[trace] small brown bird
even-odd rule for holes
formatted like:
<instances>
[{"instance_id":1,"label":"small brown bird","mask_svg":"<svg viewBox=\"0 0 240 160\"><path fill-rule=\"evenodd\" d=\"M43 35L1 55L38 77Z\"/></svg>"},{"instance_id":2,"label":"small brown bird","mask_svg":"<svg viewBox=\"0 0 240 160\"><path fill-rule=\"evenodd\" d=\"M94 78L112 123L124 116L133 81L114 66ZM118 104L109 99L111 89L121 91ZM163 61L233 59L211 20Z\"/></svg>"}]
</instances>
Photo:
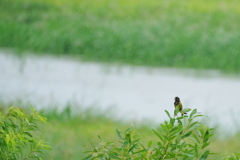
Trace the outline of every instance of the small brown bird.
<instances>
[{"instance_id":1,"label":"small brown bird","mask_svg":"<svg viewBox=\"0 0 240 160\"><path fill-rule=\"evenodd\" d=\"M176 116L179 111L182 115L183 117L183 114L187 114L188 113L184 113L182 112L183 106L181 102L179 97L175 97L174 100L175 100L174 104L175 108L175 113L174 111L175 115ZM178 107L177 111L176 108L176 107Z\"/></svg>"}]
</instances>

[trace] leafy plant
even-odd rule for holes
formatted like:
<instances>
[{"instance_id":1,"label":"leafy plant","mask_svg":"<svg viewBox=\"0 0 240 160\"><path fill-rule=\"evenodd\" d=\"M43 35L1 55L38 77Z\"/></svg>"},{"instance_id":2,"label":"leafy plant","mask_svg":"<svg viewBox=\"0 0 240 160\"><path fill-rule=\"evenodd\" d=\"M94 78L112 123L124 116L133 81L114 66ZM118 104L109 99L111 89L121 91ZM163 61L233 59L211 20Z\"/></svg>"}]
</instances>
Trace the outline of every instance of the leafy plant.
<instances>
[{"instance_id":1,"label":"leafy plant","mask_svg":"<svg viewBox=\"0 0 240 160\"><path fill-rule=\"evenodd\" d=\"M211 131L212 129L195 119L202 116L202 115L198 113L196 109L194 109L189 116L177 117L171 117L168 111L165 111L169 118L169 121L165 121L162 125L161 123L158 130L152 130L159 139L154 146L152 141L149 142L147 147L144 147L140 141L141 138L136 134L136 130L132 128L127 129L124 133L120 133L120 131L116 130L120 144L116 145L112 142L106 142L101 139L101 142L98 147L92 145L93 149L90 151L86 151L89 155L85 158L86 160L97 159L103 159L107 160L114 159L143 159L148 160L153 159L157 159L161 160L166 159L173 159L177 160L181 159L204 160L209 156L210 152L206 147L210 144L209 139L212 136Z\"/></svg>"},{"instance_id":2,"label":"leafy plant","mask_svg":"<svg viewBox=\"0 0 240 160\"><path fill-rule=\"evenodd\" d=\"M234 154L229 154L224 157L223 160L239 160L240 158L240 153L236 153Z\"/></svg>"},{"instance_id":3,"label":"leafy plant","mask_svg":"<svg viewBox=\"0 0 240 160\"><path fill-rule=\"evenodd\" d=\"M5 116L1 111L0 114L0 159L9 160L16 160L23 159L21 160L34 159L40 159L42 158L38 155L45 154L46 154L45 150L46 151L51 149L50 146L46 145L42 140L36 137L36 133L38 132L39 134L39 130L37 122L41 122L46 123L46 118L40 115L32 108L32 112L28 115L24 114L24 113L20 108L14 107L12 107L7 110Z\"/></svg>"},{"instance_id":4,"label":"leafy plant","mask_svg":"<svg viewBox=\"0 0 240 160\"><path fill-rule=\"evenodd\" d=\"M187 116L175 118L171 117L168 111L165 111L167 114L170 120L163 123L165 124L160 124L160 127L158 131L153 130L156 135L158 136L159 140L155 149L155 157L153 158L166 159L199 159L203 160L207 158L210 152L210 151L205 148L210 144L209 138L213 135L209 133L213 130L202 123L194 120L194 119L203 115L198 114L195 108L191 113L189 117Z\"/></svg>"}]
</instances>

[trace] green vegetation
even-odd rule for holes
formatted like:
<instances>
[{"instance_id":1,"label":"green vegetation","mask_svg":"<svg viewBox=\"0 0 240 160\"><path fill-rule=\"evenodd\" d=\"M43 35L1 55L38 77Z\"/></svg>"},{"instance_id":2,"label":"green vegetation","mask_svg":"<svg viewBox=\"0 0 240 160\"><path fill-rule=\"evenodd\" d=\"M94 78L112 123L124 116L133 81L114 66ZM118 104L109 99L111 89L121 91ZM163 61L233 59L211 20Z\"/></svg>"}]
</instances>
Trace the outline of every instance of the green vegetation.
<instances>
[{"instance_id":1,"label":"green vegetation","mask_svg":"<svg viewBox=\"0 0 240 160\"><path fill-rule=\"evenodd\" d=\"M175 118L171 117L168 111L165 111L169 117L170 121L165 121L164 124L160 124L160 127L158 131L153 130L157 137L158 137L158 141L149 141L148 146L142 145L140 141L141 139L135 132L132 128L127 129L123 136L117 129L117 134L119 138L120 146L116 146L111 142L106 142L102 141L98 147L93 147L93 150L88 152L90 152L89 156L85 158L86 160L97 159L103 159L107 160L114 159L126 160L131 159L138 160L148 160L157 159L162 160L166 159L181 160L179 159L185 160L189 159L194 160L206 160L211 152L205 148L210 145L209 138L213 135L209 133L213 129L208 127L199 121L195 121L196 118L203 115L198 114L195 108L191 113L189 117L187 116ZM156 144L152 146L153 143L158 143Z\"/></svg>"},{"instance_id":2,"label":"green vegetation","mask_svg":"<svg viewBox=\"0 0 240 160\"><path fill-rule=\"evenodd\" d=\"M141 144L144 146L149 146L148 148L152 147L157 145L157 142L161 141L157 135L152 131L152 127L156 132L168 133L161 129L161 125L158 130L158 125L150 123L130 125L131 122L125 122L113 118L115 114L113 112L105 111L100 111L96 108L88 109L81 109L81 107L76 107L70 106L62 111L52 110L47 110L41 111L41 115L47 118L48 125L44 124L38 126L41 131L41 136L52 148L47 155L42 155L41 158L48 160L56 160L54 159L62 160L71 159L73 160L82 159L87 156L88 153L84 153L84 151L88 150L91 145L95 146L99 145L99 136L101 136L101 141L104 140L118 144L118 139L116 133L116 128L120 131L126 130L128 128L137 128L137 130L129 130L125 133L133 133L137 135L141 138ZM226 155L227 160L230 156L234 157L239 156L234 152L239 152L240 148L240 144L238 143L240 140L240 134L236 134L234 137L227 136L223 139L218 139L218 135L222 132L211 131L214 135L209 142L211 142L207 149L214 153L221 153L216 155L209 155L210 159L219 159ZM0 109L5 113L6 109L10 105L1 105ZM24 107L23 110L28 112L28 109ZM174 127L178 127L178 123L176 123ZM188 136L188 142L192 141ZM125 137L124 134L120 133L122 137ZM166 123L171 124L173 120ZM95 110L98 110L98 113L96 114ZM172 146L169 146L169 150ZM175 121L178 122L177 118Z\"/></svg>"},{"instance_id":3,"label":"green vegetation","mask_svg":"<svg viewBox=\"0 0 240 160\"><path fill-rule=\"evenodd\" d=\"M125 0L93 0L91 1L85 0L0 0L0 47L17 49L21 51L31 51L37 54L49 53L59 55L65 54L75 57L80 57L85 60L132 64L133 65L142 65L168 67L206 69L218 69L225 72L234 73L240 73L240 54L238 54L240 47L240 34L239 30L240 26L240 1L236 0L213 0L193 1L183 0L179 1L175 0L133 0L129 1Z\"/></svg>"},{"instance_id":4,"label":"green vegetation","mask_svg":"<svg viewBox=\"0 0 240 160\"><path fill-rule=\"evenodd\" d=\"M180 160L201 160L210 159L233 160L240 160L240 153L236 153L223 155L223 151L221 154L217 153L210 152L212 142L210 139L214 134L213 128L210 128L203 123L196 119L199 117L204 116L197 112L197 109L193 109L189 116L175 117L171 117L170 113L165 110L169 118L169 121L165 121L161 124L157 131L153 130L157 138L153 141L149 141L147 146L141 143L142 139L136 132L135 128L129 128L122 134L117 128L116 132L119 140L116 146L114 142L102 140L100 136L98 137L101 141L98 146L92 145L91 150L87 151L88 156L84 158L85 160L102 159L106 160L117 159L121 159L126 160L131 159L138 160L148 160L157 159L161 160L165 159Z\"/></svg>"},{"instance_id":5,"label":"green vegetation","mask_svg":"<svg viewBox=\"0 0 240 160\"><path fill-rule=\"evenodd\" d=\"M40 160L41 158L41 154L46 154L47 152L45 151L51 150L50 146L46 145L42 140L36 137L36 132L39 132L39 128L37 124L37 122L42 122L46 123L46 119L40 115L32 108L32 113L28 115L28 114L23 113L21 109L16 107L12 107L7 110L7 113L4 113L0 112L0 159L5 160L17 160L22 159L20 160L36 159Z\"/></svg>"}]
</instances>

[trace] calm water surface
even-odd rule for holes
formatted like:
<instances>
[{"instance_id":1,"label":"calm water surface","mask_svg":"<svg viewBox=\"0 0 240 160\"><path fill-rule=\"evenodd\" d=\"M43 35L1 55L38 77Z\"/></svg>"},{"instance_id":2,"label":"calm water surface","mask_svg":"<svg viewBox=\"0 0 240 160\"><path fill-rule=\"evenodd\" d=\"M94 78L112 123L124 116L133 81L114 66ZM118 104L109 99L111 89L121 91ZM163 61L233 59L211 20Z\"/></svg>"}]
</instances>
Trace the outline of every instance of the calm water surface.
<instances>
[{"instance_id":1,"label":"calm water surface","mask_svg":"<svg viewBox=\"0 0 240 160\"><path fill-rule=\"evenodd\" d=\"M240 98L240 78L236 77L227 77L215 71L206 71L208 72L189 70L182 70L155 68L133 67L128 66L108 65L77 61L66 58L28 56L19 58L5 51L0 51L0 99L4 102L10 102L20 100L24 103L30 103L37 108L45 108L51 106L58 106L60 109L70 102L78 104L83 107L97 106L99 110L106 110L112 108L117 117L123 117L126 119L132 119L136 121L140 121L144 119L150 119L153 121L160 122L167 118L164 112L167 108L172 113L174 109L173 104L175 96L179 96L185 107L192 108L196 108L203 113L210 116L209 123L214 123L219 125L226 131L233 131L240 127L240 108L239 104Z\"/></svg>"}]
</instances>

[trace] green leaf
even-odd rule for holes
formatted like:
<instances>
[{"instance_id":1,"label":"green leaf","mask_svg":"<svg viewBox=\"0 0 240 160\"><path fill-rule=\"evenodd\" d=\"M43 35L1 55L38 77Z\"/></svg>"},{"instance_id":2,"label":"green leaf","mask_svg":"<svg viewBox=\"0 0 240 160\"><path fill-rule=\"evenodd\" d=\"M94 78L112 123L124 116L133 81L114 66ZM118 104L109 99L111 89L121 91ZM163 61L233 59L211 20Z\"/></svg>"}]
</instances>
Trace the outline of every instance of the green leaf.
<instances>
[{"instance_id":1,"label":"green leaf","mask_svg":"<svg viewBox=\"0 0 240 160\"><path fill-rule=\"evenodd\" d=\"M128 141L126 142L131 143L131 135L129 134L125 134L125 141Z\"/></svg>"},{"instance_id":2,"label":"green leaf","mask_svg":"<svg viewBox=\"0 0 240 160\"><path fill-rule=\"evenodd\" d=\"M126 133L130 132L132 129L133 128L129 128L124 132Z\"/></svg>"},{"instance_id":3,"label":"green leaf","mask_svg":"<svg viewBox=\"0 0 240 160\"><path fill-rule=\"evenodd\" d=\"M38 114L36 114L36 115L38 119L39 120L44 123L47 123L47 118L44 117Z\"/></svg>"},{"instance_id":4,"label":"green leaf","mask_svg":"<svg viewBox=\"0 0 240 160\"><path fill-rule=\"evenodd\" d=\"M174 139L176 136L177 135L173 135L169 137L168 140L170 140L170 141Z\"/></svg>"},{"instance_id":5,"label":"green leaf","mask_svg":"<svg viewBox=\"0 0 240 160\"><path fill-rule=\"evenodd\" d=\"M208 141L209 137L209 130L205 130L207 131L205 132L203 141L204 143Z\"/></svg>"},{"instance_id":6,"label":"green leaf","mask_svg":"<svg viewBox=\"0 0 240 160\"><path fill-rule=\"evenodd\" d=\"M149 149L152 145L152 141L149 141L148 143L148 147Z\"/></svg>"},{"instance_id":7,"label":"green leaf","mask_svg":"<svg viewBox=\"0 0 240 160\"><path fill-rule=\"evenodd\" d=\"M191 108L184 108L182 111L183 114L191 111Z\"/></svg>"},{"instance_id":8,"label":"green leaf","mask_svg":"<svg viewBox=\"0 0 240 160\"><path fill-rule=\"evenodd\" d=\"M179 112L179 106L176 106L174 112L174 117L175 115L176 117Z\"/></svg>"},{"instance_id":9,"label":"green leaf","mask_svg":"<svg viewBox=\"0 0 240 160\"><path fill-rule=\"evenodd\" d=\"M143 152L144 152L148 151L144 149L136 152L133 153L135 154Z\"/></svg>"},{"instance_id":10,"label":"green leaf","mask_svg":"<svg viewBox=\"0 0 240 160\"><path fill-rule=\"evenodd\" d=\"M101 139L100 135L97 135L99 139Z\"/></svg>"},{"instance_id":11,"label":"green leaf","mask_svg":"<svg viewBox=\"0 0 240 160\"><path fill-rule=\"evenodd\" d=\"M185 117L180 116L182 117L178 117L175 119L180 120L184 118Z\"/></svg>"},{"instance_id":12,"label":"green leaf","mask_svg":"<svg viewBox=\"0 0 240 160\"><path fill-rule=\"evenodd\" d=\"M162 148L163 146L161 142L156 143L158 144L159 148Z\"/></svg>"},{"instance_id":13,"label":"green leaf","mask_svg":"<svg viewBox=\"0 0 240 160\"><path fill-rule=\"evenodd\" d=\"M122 149L126 149L124 148L130 143L127 141L125 141L122 147Z\"/></svg>"},{"instance_id":14,"label":"green leaf","mask_svg":"<svg viewBox=\"0 0 240 160\"><path fill-rule=\"evenodd\" d=\"M160 124L160 125L167 134L169 131L168 127L166 125L162 124Z\"/></svg>"},{"instance_id":15,"label":"green leaf","mask_svg":"<svg viewBox=\"0 0 240 160\"><path fill-rule=\"evenodd\" d=\"M192 131L191 131L187 133L180 138L183 139L184 139L188 137L192 134Z\"/></svg>"},{"instance_id":16,"label":"green leaf","mask_svg":"<svg viewBox=\"0 0 240 160\"><path fill-rule=\"evenodd\" d=\"M195 109L191 112L190 117L191 118L193 118L191 117L197 113L197 109Z\"/></svg>"},{"instance_id":17,"label":"green leaf","mask_svg":"<svg viewBox=\"0 0 240 160\"><path fill-rule=\"evenodd\" d=\"M182 126L183 125L181 120L180 119L176 119L178 120L178 124ZM182 116L181 118L183 118Z\"/></svg>"},{"instance_id":18,"label":"green leaf","mask_svg":"<svg viewBox=\"0 0 240 160\"><path fill-rule=\"evenodd\" d=\"M129 150L128 152L132 152L133 150L138 144L134 144Z\"/></svg>"},{"instance_id":19,"label":"green leaf","mask_svg":"<svg viewBox=\"0 0 240 160\"><path fill-rule=\"evenodd\" d=\"M174 118L170 118L170 122L171 126L174 126L175 120Z\"/></svg>"},{"instance_id":20,"label":"green leaf","mask_svg":"<svg viewBox=\"0 0 240 160\"><path fill-rule=\"evenodd\" d=\"M174 135L175 134L179 132L181 128L182 127L176 126L170 130L170 133Z\"/></svg>"},{"instance_id":21,"label":"green leaf","mask_svg":"<svg viewBox=\"0 0 240 160\"><path fill-rule=\"evenodd\" d=\"M163 139L161 135L157 133L154 129L152 129L153 131L159 138L160 139L163 141Z\"/></svg>"},{"instance_id":22,"label":"green leaf","mask_svg":"<svg viewBox=\"0 0 240 160\"><path fill-rule=\"evenodd\" d=\"M198 123L198 121L197 121L193 123L189 126L189 129Z\"/></svg>"},{"instance_id":23,"label":"green leaf","mask_svg":"<svg viewBox=\"0 0 240 160\"><path fill-rule=\"evenodd\" d=\"M25 134L29 136L30 137L34 137L28 132L22 132Z\"/></svg>"},{"instance_id":24,"label":"green leaf","mask_svg":"<svg viewBox=\"0 0 240 160\"><path fill-rule=\"evenodd\" d=\"M207 152L206 150L202 156L201 156L200 160L203 160L207 159L207 158L209 154L209 150L207 150Z\"/></svg>"},{"instance_id":25,"label":"green leaf","mask_svg":"<svg viewBox=\"0 0 240 160\"><path fill-rule=\"evenodd\" d=\"M206 147L211 143L209 142L207 142L203 144L202 149L204 149Z\"/></svg>"},{"instance_id":26,"label":"green leaf","mask_svg":"<svg viewBox=\"0 0 240 160\"><path fill-rule=\"evenodd\" d=\"M197 115L193 116L193 118L200 117L204 116L202 115Z\"/></svg>"},{"instance_id":27,"label":"green leaf","mask_svg":"<svg viewBox=\"0 0 240 160\"><path fill-rule=\"evenodd\" d=\"M111 158L117 159L121 159L120 160L122 159L118 157L113 155L108 156Z\"/></svg>"},{"instance_id":28,"label":"green leaf","mask_svg":"<svg viewBox=\"0 0 240 160\"><path fill-rule=\"evenodd\" d=\"M186 143L184 142L180 145L179 146L180 150L181 149L185 147L186 145Z\"/></svg>"},{"instance_id":29,"label":"green leaf","mask_svg":"<svg viewBox=\"0 0 240 160\"><path fill-rule=\"evenodd\" d=\"M136 139L131 143L135 143L138 142L141 138L138 138Z\"/></svg>"},{"instance_id":30,"label":"green leaf","mask_svg":"<svg viewBox=\"0 0 240 160\"><path fill-rule=\"evenodd\" d=\"M197 142L195 143L200 143L200 142L196 134L193 133L192 135L193 139Z\"/></svg>"},{"instance_id":31,"label":"green leaf","mask_svg":"<svg viewBox=\"0 0 240 160\"><path fill-rule=\"evenodd\" d=\"M5 141L8 147L9 141L10 143L10 138L9 134L6 134Z\"/></svg>"},{"instance_id":32,"label":"green leaf","mask_svg":"<svg viewBox=\"0 0 240 160\"><path fill-rule=\"evenodd\" d=\"M201 137L202 138L204 134L204 132L203 128L201 128L199 127L197 131L199 135L199 137Z\"/></svg>"},{"instance_id":33,"label":"green leaf","mask_svg":"<svg viewBox=\"0 0 240 160\"><path fill-rule=\"evenodd\" d=\"M194 148L197 158L199 154L199 147L197 143L196 142Z\"/></svg>"},{"instance_id":34,"label":"green leaf","mask_svg":"<svg viewBox=\"0 0 240 160\"><path fill-rule=\"evenodd\" d=\"M171 120L171 118L170 114L166 109L165 111L166 113Z\"/></svg>"},{"instance_id":35,"label":"green leaf","mask_svg":"<svg viewBox=\"0 0 240 160\"><path fill-rule=\"evenodd\" d=\"M191 144L187 144L190 149L191 147L193 151L195 147Z\"/></svg>"},{"instance_id":36,"label":"green leaf","mask_svg":"<svg viewBox=\"0 0 240 160\"><path fill-rule=\"evenodd\" d=\"M119 130L117 128L116 131L117 135L122 142L123 140L123 139Z\"/></svg>"}]
</instances>

